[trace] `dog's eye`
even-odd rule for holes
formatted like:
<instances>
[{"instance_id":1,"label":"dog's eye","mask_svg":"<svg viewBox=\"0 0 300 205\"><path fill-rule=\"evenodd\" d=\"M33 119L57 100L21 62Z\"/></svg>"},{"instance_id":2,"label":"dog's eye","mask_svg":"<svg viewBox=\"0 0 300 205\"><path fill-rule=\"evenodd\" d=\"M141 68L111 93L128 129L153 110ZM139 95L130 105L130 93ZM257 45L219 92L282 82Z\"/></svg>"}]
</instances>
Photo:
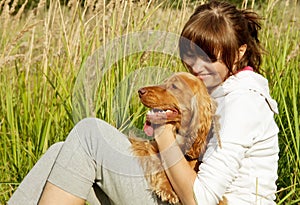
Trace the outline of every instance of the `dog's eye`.
<instances>
[{"instance_id":1,"label":"dog's eye","mask_svg":"<svg viewBox=\"0 0 300 205\"><path fill-rule=\"evenodd\" d=\"M178 89L178 88L173 82L172 84L172 88L174 89Z\"/></svg>"}]
</instances>

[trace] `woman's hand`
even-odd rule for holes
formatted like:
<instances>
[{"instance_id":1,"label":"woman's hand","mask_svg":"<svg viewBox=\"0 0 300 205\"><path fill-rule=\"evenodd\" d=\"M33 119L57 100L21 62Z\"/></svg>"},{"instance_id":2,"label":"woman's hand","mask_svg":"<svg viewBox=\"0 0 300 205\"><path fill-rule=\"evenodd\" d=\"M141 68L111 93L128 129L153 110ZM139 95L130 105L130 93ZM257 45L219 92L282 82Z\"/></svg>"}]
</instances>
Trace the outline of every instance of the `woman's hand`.
<instances>
[{"instance_id":1,"label":"woman's hand","mask_svg":"<svg viewBox=\"0 0 300 205\"><path fill-rule=\"evenodd\" d=\"M176 136L175 131L176 133L176 127L172 124L163 124L165 125L161 125L154 127L154 137L157 143L162 145L164 147L163 145L166 144L167 146L167 142L174 142L176 141L175 136Z\"/></svg>"},{"instance_id":2,"label":"woman's hand","mask_svg":"<svg viewBox=\"0 0 300 205\"><path fill-rule=\"evenodd\" d=\"M196 204L194 197L193 187L196 177L196 173L189 165L176 141L175 125L170 124L165 124L154 129L154 137L158 145L159 151L160 149L161 159L167 175L175 191L183 204L193 205Z\"/></svg>"}]
</instances>

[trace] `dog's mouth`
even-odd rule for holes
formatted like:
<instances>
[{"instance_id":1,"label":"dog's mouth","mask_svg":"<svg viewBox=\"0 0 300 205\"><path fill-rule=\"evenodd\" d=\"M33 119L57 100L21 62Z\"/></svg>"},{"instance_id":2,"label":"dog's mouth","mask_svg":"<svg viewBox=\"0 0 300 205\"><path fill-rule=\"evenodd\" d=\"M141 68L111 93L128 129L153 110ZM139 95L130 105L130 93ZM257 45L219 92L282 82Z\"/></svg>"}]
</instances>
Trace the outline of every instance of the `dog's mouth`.
<instances>
[{"instance_id":1,"label":"dog's mouth","mask_svg":"<svg viewBox=\"0 0 300 205\"><path fill-rule=\"evenodd\" d=\"M179 111L176 109L160 109L154 108L150 110L149 110L146 115L146 121L144 125L144 132L149 136L153 136L154 132L154 128L153 127L155 126L178 121L179 117Z\"/></svg>"}]
</instances>

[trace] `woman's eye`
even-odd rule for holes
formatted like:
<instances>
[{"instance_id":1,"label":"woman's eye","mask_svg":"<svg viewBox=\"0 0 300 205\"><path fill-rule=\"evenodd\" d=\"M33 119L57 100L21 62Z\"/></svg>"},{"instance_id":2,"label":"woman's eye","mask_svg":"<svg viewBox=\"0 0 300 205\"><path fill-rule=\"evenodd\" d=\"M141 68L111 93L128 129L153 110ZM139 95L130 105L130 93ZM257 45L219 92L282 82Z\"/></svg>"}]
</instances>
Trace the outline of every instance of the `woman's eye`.
<instances>
[{"instance_id":1,"label":"woman's eye","mask_svg":"<svg viewBox=\"0 0 300 205\"><path fill-rule=\"evenodd\" d=\"M189 52L188 51L185 55L186 57L191 58L195 58L195 53Z\"/></svg>"}]
</instances>

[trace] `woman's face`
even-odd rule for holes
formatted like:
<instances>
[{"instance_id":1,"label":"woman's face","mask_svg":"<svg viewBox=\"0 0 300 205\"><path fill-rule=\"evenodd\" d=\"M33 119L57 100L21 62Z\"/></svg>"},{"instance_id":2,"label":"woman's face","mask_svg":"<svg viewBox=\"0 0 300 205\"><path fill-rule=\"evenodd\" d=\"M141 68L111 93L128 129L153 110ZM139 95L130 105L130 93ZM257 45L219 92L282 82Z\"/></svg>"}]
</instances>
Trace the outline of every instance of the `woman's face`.
<instances>
[{"instance_id":1,"label":"woman's face","mask_svg":"<svg viewBox=\"0 0 300 205\"><path fill-rule=\"evenodd\" d=\"M203 81L208 89L210 93L226 79L228 75L229 70L228 69L224 63L219 61L213 62L214 63L205 61L198 57L194 56L185 56L184 55L183 60L187 66L188 64L188 70L194 75Z\"/></svg>"}]
</instances>

